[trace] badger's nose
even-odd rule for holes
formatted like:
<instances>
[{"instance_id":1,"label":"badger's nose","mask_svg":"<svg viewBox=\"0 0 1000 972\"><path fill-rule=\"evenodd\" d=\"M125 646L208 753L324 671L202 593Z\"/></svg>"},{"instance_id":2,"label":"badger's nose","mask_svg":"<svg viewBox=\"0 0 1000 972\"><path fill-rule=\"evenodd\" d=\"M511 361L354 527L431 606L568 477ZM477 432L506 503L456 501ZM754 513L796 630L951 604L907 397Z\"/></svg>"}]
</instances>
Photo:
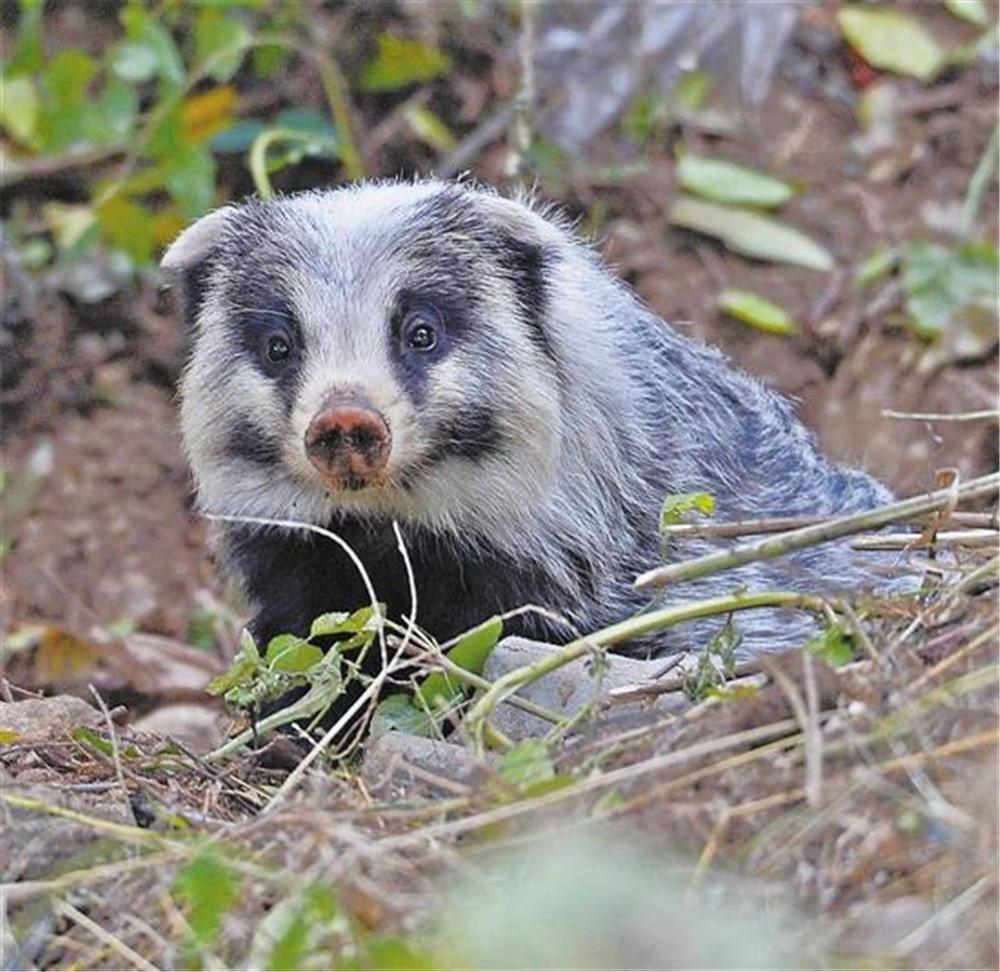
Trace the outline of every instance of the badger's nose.
<instances>
[{"instance_id":1,"label":"badger's nose","mask_svg":"<svg viewBox=\"0 0 1000 972\"><path fill-rule=\"evenodd\" d=\"M357 489L369 483L387 464L391 446L391 435L386 421L370 403L358 396L338 396L327 400L311 422L305 434L305 448L309 459L316 468L342 488Z\"/></svg>"}]
</instances>

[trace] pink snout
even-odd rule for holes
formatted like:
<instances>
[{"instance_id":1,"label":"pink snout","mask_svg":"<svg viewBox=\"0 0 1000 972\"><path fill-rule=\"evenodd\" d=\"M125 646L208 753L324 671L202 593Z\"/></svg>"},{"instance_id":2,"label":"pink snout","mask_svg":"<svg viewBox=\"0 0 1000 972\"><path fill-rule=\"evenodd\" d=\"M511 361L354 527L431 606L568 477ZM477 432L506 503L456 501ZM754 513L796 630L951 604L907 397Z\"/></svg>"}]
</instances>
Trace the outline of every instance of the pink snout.
<instances>
[{"instance_id":1,"label":"pink snout","mask_svg":"<svg viewBox=\"0 0 1000 972\"><path fill-rule=\"evenodd\" d=\"M305 435L305 447L307 455L314 467L339 488L358 489L370 484L386 466L391 449L391 435L385 419L368 401L357 395L341 395L329 397L310 424Z\"/></svg>"}]
</instances>

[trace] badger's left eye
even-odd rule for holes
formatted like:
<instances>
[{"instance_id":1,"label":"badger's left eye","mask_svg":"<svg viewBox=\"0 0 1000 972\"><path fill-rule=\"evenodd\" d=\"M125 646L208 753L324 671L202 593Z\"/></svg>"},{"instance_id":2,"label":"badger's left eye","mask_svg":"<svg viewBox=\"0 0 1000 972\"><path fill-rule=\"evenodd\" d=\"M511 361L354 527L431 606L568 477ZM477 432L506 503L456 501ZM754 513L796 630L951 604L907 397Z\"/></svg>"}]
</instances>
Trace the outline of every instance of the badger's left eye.
<instances>
[{"instance_id":1,"label":"badger's left eye","mask_svg":"<svg viewBox=\"0 0 1000 972\"><path fill-rule=\"evenodd\" d=\"M284 336L278 335L272 335L268 340L266 353L269 361L273 363L279 363L287 359L291 352L291 346L288 340Z\"/></svg>"},{"instance_id":2,"label":"badger's left eye","mask_svg":"<svg viewBox=\"0 0 1000 972\"><path fill-rule=\"evenodd\" d=\"M409 350L426 352L434 349L438 343L443 325L439 314L433 308L423 307L409 312L404 319L401 331L402 339L405 346Z\"/></svg>"}]
</instances>

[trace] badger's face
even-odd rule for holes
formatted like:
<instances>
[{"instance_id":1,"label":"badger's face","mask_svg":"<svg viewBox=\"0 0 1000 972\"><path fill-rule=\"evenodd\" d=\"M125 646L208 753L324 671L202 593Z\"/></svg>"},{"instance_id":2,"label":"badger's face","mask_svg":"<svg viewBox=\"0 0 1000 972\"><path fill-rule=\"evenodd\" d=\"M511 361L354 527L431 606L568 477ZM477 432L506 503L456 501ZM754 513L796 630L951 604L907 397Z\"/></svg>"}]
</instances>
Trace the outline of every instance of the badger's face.
<instances>
[{"instance_id":1,"label":"badger's face","mask_svg":"<svg viewBox=\"0 0 1000 972\"><path fill-rule=\"evenodd\" d=\"M439 529L506 529L540 500L555 474L560 440L559 381L552 339L546 328L546 277L557 255L558 233L536 215L515 203L467 188L426 184L373 186L300 196L217 211L189 228L168 251L163 265L181 275L193 330L193 348L182 386L184 440L195 472L201 504L208 512L328 522L340 511L415 520Z\"/></svg>"}]
</instances>

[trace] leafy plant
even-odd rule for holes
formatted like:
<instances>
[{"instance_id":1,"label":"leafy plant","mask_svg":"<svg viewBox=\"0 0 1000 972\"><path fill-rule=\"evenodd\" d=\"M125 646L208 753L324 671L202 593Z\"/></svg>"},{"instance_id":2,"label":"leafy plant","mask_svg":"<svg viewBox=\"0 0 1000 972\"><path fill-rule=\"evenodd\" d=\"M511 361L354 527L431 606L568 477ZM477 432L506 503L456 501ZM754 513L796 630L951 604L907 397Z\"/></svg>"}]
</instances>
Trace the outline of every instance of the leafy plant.
<instances>
[{"instance_id":1,"label":"leafy plant","mask_svg":"<svg viewBox=\"0 0 1000 972\"><path fill-rule=\"evenodd\" d=\"M436 730L436 718L449 711L465 697L466 687L456 676L445 671L436 671L426 676L417 687L414 697L400 693L389 696L380 703L373 718L371 732L373 736L392 729L407 731L419 735L431 736ZM502 635L503 625L501 617L493 617L462 635L444 655L448 660L473 675L480 675L490 654Z\"/></svg>"},{"instance_id":2,"label":"leafy plant","mask_svg":"<svg viewBox=\"0 0 1000 972\"><path fill-rule=\"evenodd\" d=\"M949 248L923 241L910 243L903 251L901 258L902 281L906 296L906 308L913 329L924 338L937 338L949 329L962 326L975 327L978 322L994 330L998 310L997 297L998 253L994 244L970 244Z\"/></svg>"},{"instance_id":3,"label":"leafy plant","mask_svg":"<svg viewBox=\"0 0 1000 972\"><path fill-rule=\"evenodd\" d=\"M699 656L696 668L683 679L682 689L693 702L699 702L723 690L727 681L732 678L735 672L736 660L735 653L742 641L742 637L731 614L722 629L711 639Z\"/></svg>"},{"instance_id":4,"label":"leafy plant","mask_svg":"<svg viewBox=\"0 0 1000 972\"><path fill-rule=\"evenodd\" d=\"M697 492L695 493L671 494L665 497L659 518L660 528L680 523L684 520L685 514L696 511L707 516L713 516L715 508L715 498L707 492Z\"/></svg>"},{"instance_id":5,"label":"leafy plant","mask_svg":"<svg viewBox=\"0 0 1000 972\"><path fill-rule=\"evenodd\" d=\"M222 696L227 703L255 712L265 703L280 699L296 687L307 686L307 693L287 710L285 721L322 714L342 692L344 681L342 666L345 654L356 652L359 656L370 648L382 624L382 607L367 606L352 613L336 612L322 615L313 622L308 638L304 638L291 634L280 634L271 638L262 655L250 631L244 631L240 649L229 669L211 681L206 688L210 693ZM321 639L337 638L335 644L325 649L315 642Z\"/></svg>"}]
</instances>

